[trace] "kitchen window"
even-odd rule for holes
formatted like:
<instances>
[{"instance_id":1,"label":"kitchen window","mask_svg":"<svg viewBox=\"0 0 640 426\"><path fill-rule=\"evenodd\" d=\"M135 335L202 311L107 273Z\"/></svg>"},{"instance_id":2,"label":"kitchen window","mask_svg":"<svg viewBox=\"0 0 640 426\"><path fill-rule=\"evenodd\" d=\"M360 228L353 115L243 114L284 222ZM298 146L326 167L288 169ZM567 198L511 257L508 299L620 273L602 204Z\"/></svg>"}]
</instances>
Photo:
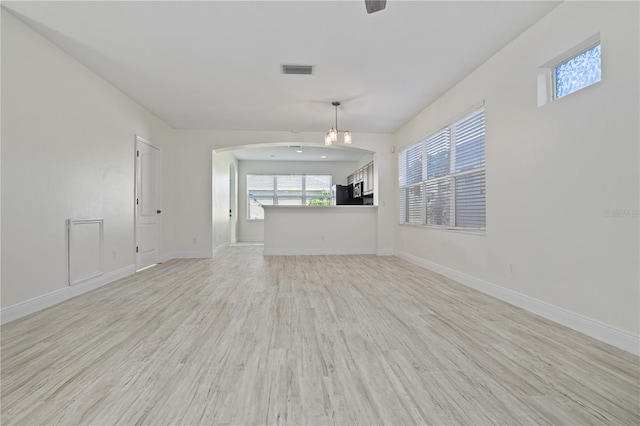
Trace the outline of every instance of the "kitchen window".
<instances>
[{"instance_id":1,"label":"kitchen window","mask_svg":"<svg viewBox=\"0 0 640 426\"><path fill-rule=\"evenodd\" d=\"M484 107L481 107L459 120L400 152L398 158L400 205L399 223L434 227L457 230L484 231L486 224L485 172L485 122Z\"/></svg>"},{"instance_id":2,"label":"kitchen window","mask_svg":"<svg viewBox=\"0 0 640 426\"><path fill-rule=\"evenodd\" d=\"M264 212L263 205L329 205L332 180L332 175L320 175L310 174L306 175L294 174L281 175L247 174L247 220L264 220Z\"/></svg>"}]
</instances>

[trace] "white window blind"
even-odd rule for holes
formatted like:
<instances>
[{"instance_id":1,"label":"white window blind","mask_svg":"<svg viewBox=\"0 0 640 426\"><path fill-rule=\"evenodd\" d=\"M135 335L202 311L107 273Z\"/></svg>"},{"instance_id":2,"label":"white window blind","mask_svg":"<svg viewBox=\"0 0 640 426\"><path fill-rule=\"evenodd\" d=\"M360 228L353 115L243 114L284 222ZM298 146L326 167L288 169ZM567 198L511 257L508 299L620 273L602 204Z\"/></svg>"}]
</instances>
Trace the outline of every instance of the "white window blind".
<instances>
[{"instance_id":1,"label":"white window blind","mask_svg":"<svg viewBox=\"0 0 640 426\"><path fill-rule=\"evenodd\" d=\"M305 175L305 196L306 204L311 205L330 205L330 192L332 184L332 175Z\"/></svg>"},{"instance_id":2,"label":"white window blind","mask_svg":"<svg viewBox=\"0 0 640 426\"><path fill-rule=\"evenodd\" d=\"M401 185L408 185L422 181L422 159L423 155L421 146L414 146L404 151L404 154L402 159L404 166L403 170L404 172L401 176Z\"/></svg>"},{"instance_id":3,"label":"white window blind","mask_svg":"<svg viewBox=\"0 0 640 426\"><path fill-rule=\"evenodd\" d=\"M443 226L449 226L451 213L450 203L451 187L450 179L445 178L443 179L432 180L425 183L427 196L426 197L426 225Z\"/></svg>"},{"instance_id":4,"label":"white window blind","mask_svg":"<svg viewBox=\"0 0 640 426\"><path fill-rule=\"evenodd\" d=\"M398 161L400 192L400 223L432 226L450 229L484 229L486 225L485 174L485 129L484 108L480 107L468 115L400 152Z\"/></svg>"},{"instance_id":5,"label":"white window blind","mask_svg":"<svg viewBox=\"0 0 640 426\"><path fill-rule=\"evenodd\" d=\"M276 183L276 205L303 205L303 175L275 175Z\"/></svg>"},{"instance_id":6,"label":"white window blind","mask_svg":"<svg viewBox=\"0 0 640 426\"><path fill-rule=\"evenodd\" d=\"M427 180L443 176L449 174L451 153L450 140L450 129L446 128L425 140L427 158L426 165L426 174Z\"/></svg>"},{"instance_id":7,"label":"white window blind","mask_svg":"<svg viewBox=\"0 0 640 426\"><path fill-rule=\"evenodd\" d=\"M264 211L262 208L263 205L273 205L275 197L275 181L273 175L247 175L248 204L247 213L247 218L251 220L264 220Z\"/></svg>"},{"instance_id":8,"label":"white window blind","mask_svg":"<svg viewBox=\"0 0 640 426\"><path fill-rule=\"evenodd\" d=\"M332 180L332 175L269 175L247 174L247 220L264 220L264 214L263 205L307 205L315 202L315 205L328 204Z\"/></svg>"},{"instance_id":9,"label":"white window blind","mask_svg":"<svg viewBox=\"0 0 640 426\"><path fill-rule=\"evenodd\" d=\"M457 172L484 167L485 163L485 129L484 110L475 112L462 121L457 123L454 128L455 136L455 172Z\"/></svg>"},{"instance_id":10,"label":"white window blind","mask_svg":"<svg viewBox=\"0 0 640 426\"><path fill-rule=\"evenodd\" d=\"M423 199L423 189L422 184L416 184L401 189L401 198L400 202L403 215L404 213L403 223L415 224L419 224L423 222L423 215L422 211Z\"/></svg>"}]
</instances>

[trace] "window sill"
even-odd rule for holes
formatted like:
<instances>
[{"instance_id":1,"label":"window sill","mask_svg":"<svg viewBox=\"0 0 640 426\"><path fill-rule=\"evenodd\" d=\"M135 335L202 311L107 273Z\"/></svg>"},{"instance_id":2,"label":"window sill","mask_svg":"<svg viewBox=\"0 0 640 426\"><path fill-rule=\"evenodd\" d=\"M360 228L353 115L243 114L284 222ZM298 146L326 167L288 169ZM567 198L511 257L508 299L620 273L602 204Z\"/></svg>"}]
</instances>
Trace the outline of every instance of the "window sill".
<instances>
[{"instance_id":1,"label":"window sill","mask_svg":"<svg viewBox=\"0 0 640 426\"><path fill-rule=\"evenodd\" d=\"M460 228L444 227L425 225L421 224L399 223L398 225L402 227L409 227L440 231L448 232L452 233L473 235L478 236L486 236L486 229L482 229L468 228L470 229Z\"/></svg>"}]
</instances>

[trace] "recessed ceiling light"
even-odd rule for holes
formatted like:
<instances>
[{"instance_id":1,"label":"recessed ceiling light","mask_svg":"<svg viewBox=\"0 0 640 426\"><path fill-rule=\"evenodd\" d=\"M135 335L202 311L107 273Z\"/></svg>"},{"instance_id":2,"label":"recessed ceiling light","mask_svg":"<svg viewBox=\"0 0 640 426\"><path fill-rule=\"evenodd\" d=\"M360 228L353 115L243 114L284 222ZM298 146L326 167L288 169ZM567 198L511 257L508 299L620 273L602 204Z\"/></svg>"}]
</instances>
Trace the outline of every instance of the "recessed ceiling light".
<instances>
[{"instance_id":1,"label":"recessed ceiling light","mask_svg":"<svg viewBox=\"0 0 640 426\"><path fill-rule=\"evenodd\" d=\"M300 150L296 150L297 153L301 153L304 151Z\"/></svg>"},{"instance_id":2,"label":"recessed ceiling light","mask_svg":"<svg viewBox=\"0 0 640 426\"><path fill-rule=\"evenodd\" d=\"M326 157L326 155L322 155L321 158L325 159Z\"/></svg>"}]
</instances>

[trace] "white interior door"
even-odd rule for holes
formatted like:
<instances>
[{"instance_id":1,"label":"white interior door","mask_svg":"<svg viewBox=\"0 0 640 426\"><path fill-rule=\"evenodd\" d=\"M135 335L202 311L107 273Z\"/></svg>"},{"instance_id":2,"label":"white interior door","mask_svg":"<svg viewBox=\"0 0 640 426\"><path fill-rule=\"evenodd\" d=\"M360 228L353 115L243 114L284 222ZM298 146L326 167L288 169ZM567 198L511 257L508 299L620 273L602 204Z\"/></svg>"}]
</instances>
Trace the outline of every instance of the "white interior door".
<instances>
[{"instance_id":1,"label":"white interior door","mask_svg":"<svg viewBox=\"0 0 640 426\"><path fill-rule=\"evenodd\" d=\"M236 221L237 223L236 214L237 207L236 199L236 195L237 191L236 186L236 172L234 164L230 164L229 179L230 184L229 193L229 240L230 244L236 243Z\"/></svg>"},{"instance_id":2,"label":"white interior door","mask_svg":"<svg viewBox=\"0 0 640 426\"><path fill-rule=\"evenodd\" d=\"M159 198L160 190L159 186L160 166L160 150L136 135L136 202L135 206L136 216L136 269L139 270L146 267L158 263L160 216L161 212Z\"/></svg>"}]
</instances>

